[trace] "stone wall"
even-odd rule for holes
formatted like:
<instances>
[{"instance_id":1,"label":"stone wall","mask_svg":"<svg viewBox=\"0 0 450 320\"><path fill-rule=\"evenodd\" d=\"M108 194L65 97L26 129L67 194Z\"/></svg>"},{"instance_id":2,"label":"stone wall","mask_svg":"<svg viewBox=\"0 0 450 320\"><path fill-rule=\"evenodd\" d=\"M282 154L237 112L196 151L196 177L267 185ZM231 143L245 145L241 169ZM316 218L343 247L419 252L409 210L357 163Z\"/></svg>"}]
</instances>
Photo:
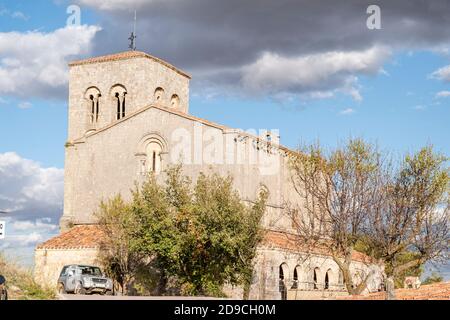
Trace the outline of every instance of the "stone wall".
<instances>
[{"instance_id":1,"label":"stone wall","mask_svg":"<svg viewBox=\"0 0 450 320\"><path fill-rule=\"evenodd\" d=\"M255 200L262 185L266 186L270 193L266 213L263 218L263 226L269 230L292 231L292 224L283 209L286 202L295 202L300 205L290 180L288 166L288 150L278 145L278 137L269 142L267 136L256 136L187 115L189 94L189 78L155 60L139 57L138 58L72 66L70 70L69 97L69 125L68 142L66 146L65 171L64 213L61 221L62 231L72 224L90 224L96 221L94 213L102 201L120 193L125 199L130 199L132 189L136 183L142 183L147 177L142 171L142 165L145 158L145 142L158 141L162 150L161 155L162 169L182 161L184 174L195 180L201 172L214 172L223 175L231 175L242 199L249 202ZM322 284L327 271L330 283L338 283L338 267L329 257L315 256L305 260L301 254L279 249L261 247L256 261L255 276L250 294L251 299L280 299L280 266L284 270L286 286L291 288L295 269L301 283L311 282L312 270L317 269L317 277ZM53 282L63 264L94 260L93 250L74 252L69 250L56 252L49 250L41 252L36 250L37 270L43 272L43 281ZM85 93L89 87L95 87L101 92L99 121L93 131L86 131L88 109ZM127 91L127 117L118 121L114 119L115 107L110 88L118 84L123 85ZM181 98L178 110L171 109L169 98L175 92ZM163 87L166 95L159 101L155 101L154 90L158 87ZM241 296L240 288L228 288L233 296ZM354 263L355 272L367 268ZM165 178L162 172L157 177L160 182Z\"/></svg>"},{"instance_id":2,"label":"stone wall","mask_svg":"<svg viewBox=\"0 0 450 320\"><path fill-rule=\"evenodd\" d=\"M257 196L261 183L269 188L270 197L264 224L269 228L286 230L291 224L282 214L281 209L285 201L289 201L294 193L289 181L286 150L278 147L278 135L271 135L273 143L263 143L267 136L257 137L187 115L189 102L189 77L159 61L136 53L135 58L71 65L69 87L69 120L68 141L65 152L65 176L64 211L61 223L63 230L71 223L79 224L96 222L93 214L101 200L119 193L128 198L135 182L142 182L140 167L145 148L142 144L145 139L157 139L163 146L163 168L182 161L187 175L195 179L201 171L213 171L224 175L229 174L235 178L235 186L245 200L252 201ZM118 121L114 118L116 107L113 87L119 85L126 87L126 117ZM101 93L99 100L99 119L94 128L87 126L90 109L87 93L94 89ZM181 102L177 108L171 108L170 96L177 93ZM155 101L154 90L159 87L164 88L165 94L159 101ZM165 107L174 111L166 110L157 106Z\"/></svg>"},{"instance_id":3,"label":"stone wall","mask_svg":"<svg viewBox=\"0 0 450 320\"><path fill-rule=\"evenodd\" d=\"M339 270L337 265L330 257L318 255L312 256L280 249L261 246L255 259L254 275L250 289L249 299L266 300L272 299L279 300L283 297L280 288L280 265L284 271L284 282L286 290L286 298L291 300L334 299L339 296L347 295L338 278ZM60 273L63 266L71 264L99 265L97 257L98 249L36 249L35 254L35 277L37 282L48 287L55 287ZM360 271L368 272L374 270L374 274L369 281L369 287L365 292L376 292L381 282L382 269L376 265L367 266L362 263L355 261L352 266L353 273ZM224 291L230 299L243 299L243 287L225 286ZM317 268L317 289L312 288L312 271ZM327 291L324 287L324 280L326 271L330 276L330 286ZM293 289L294 279L294 269L297 269L297 287Z\"/></svg>"},{"instance_id":4,"label":"stone wall","mask_svg":"<svg viewBox=\"0 0 450 320\"><path fill-rule=\"evenodd\" d=\"M88 116L90 112L89 100L86 96L88 89L93 88L101 94L99 98L99 119L96 128L101 128L115 121L116 103L114 86L122 86L126 91L126 114L131 113L152 103L156 103L155 92L156 88L164 88L164 94L158 102L169 107L172 95L176 94L179 98L178 110L187 113L189 104L189 78L155 60L145 57L135 57L131 59L110 61L88 64L74 65L70 67L69 76L69 121L68 140L76 139L82 137L88 129Z\"/></svg>"},{"instance_id":5,"label":"stone wall","mask_svg":"<svg viewBox=\"0 0 450 320\"><path fill-rule=\"evenodd\" d=\"M97 257L98 253L98 249L67 249L63 250L59 249L35 249L35 267L34 271L35 279L41 285L51 288L56 288L58 278L63 266L73 264L98 265Z\"/></svg>"},{"instance_id":6,"label":"stone wall","mask_svg":"<svg viewBox=\"0 0 450 320\"><path fill-rule=\"evenodd\" d=\"M163 169L179 162L182 157L184 173L194 179L202 172L216 172L224 175L231 174L234 178L234 183L242 198L250 201L255 199L262 183L269 188L270 197L264 224L268 228L285 230L291 227L290 221L283 216L282 209L284 202L295 195L289 180L287 165L287 157L285 152L275 147L269 152L263 147L256 147L254 138L247 138L239 132L229 132L220 127L201 122L186 116L156 107L148 107L141 112L104 130L93 133L78 140L67 146L65 168L64 221L70 221L76 224L90 223L95 222L94 213L102 199L107 199L118 193L127 199L134 184L143 182L146 176L141 174L140 166L143 150L142 142L149 138L158 139L164 147L162 156ZM273 160L254 163L250 156L253 151L260 158L266 157ZM211 136L216 136L219 141L231 141L224 145L220 143L211 147ZM239 149L246 155L242 160L238 158L240 154ZM200 159L195 155L200 147ZM164 180L164 174L160 174L159 179Z\"/></svg>"},{"instance_id":7,"label":"stone wall","mask_svg":"<svg viewBox=\"0 0 450 320\"><path fill-rule=\"evenodd\" d=\"M297 299L304 299L308 297L313 299L318 298L324 295L330 297L330 292L335 291L345 291L342 281L339 276L339 267L330 256L318 255L304 254L278 248L260 247L256 258L253 282L250 293L250 299L255 299L260 300L271 299L280 300L282 295L280 289L280 269L282 269L284 279L283 284L288 293L288 299L292 299L297 291ZM351 266L351 271L354 275L359 274L368 274L372 272L366 292L376 292L381 285L382 279L383 268L375 264L367 265L359 261L354 261ZM325 276L328 272L328 289L325 289ZM315 289L314 282L314 271L315 269L317 280Z\"/></svg>"}]
</instances>

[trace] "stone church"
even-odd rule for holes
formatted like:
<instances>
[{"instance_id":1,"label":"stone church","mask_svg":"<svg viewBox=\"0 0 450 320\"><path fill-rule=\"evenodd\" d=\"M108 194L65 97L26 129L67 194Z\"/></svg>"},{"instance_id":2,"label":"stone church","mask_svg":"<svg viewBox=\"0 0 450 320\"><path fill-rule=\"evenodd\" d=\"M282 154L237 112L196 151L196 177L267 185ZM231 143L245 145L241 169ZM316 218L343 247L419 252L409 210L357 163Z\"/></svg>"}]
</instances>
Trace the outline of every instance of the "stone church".
<instances>
[{"instance_id":1,"label":"stone church","mask_svg":"<svg viewBox=\"0 0 450 320\"><path fill-rule=\"evenodd\" d=\"M189 114L189 89L190 75L160 59L140 51L129 51L121 53L70 62L68 135L65 150L64 212L60 222L61 234L37 246L35 253L35 273L37 281L50 286L56 286L56 281L63 264L95 264L101 235L93 214L97 209L101 200L120 194L125 198L129 198L134 184L142 182L150 172L163 181L165 167L182 162L184 173L195 179L202 172L213 171L234 177L235 186L244 201L252 202L256 197L262 184L268 187L270 195L262 225L267 230L265 238L259 248L255 264L255 274L250 292L250 299L287 299L321 298L344 294L343 280L337 265L325 252L309 255L307 259L292 239L293 231L291 221L283 215L283 204L287 201L294 201L287 160L290 150L280 145L277 130L246 132L208 121ZM376 291L382 283L382 268L375 264L367 263L365 255L354 253L353 273L363 276L371 272L368 291ZM230 297L242 298L242 289L229 287L226 291Z\"/></svg>"}]
</instances>

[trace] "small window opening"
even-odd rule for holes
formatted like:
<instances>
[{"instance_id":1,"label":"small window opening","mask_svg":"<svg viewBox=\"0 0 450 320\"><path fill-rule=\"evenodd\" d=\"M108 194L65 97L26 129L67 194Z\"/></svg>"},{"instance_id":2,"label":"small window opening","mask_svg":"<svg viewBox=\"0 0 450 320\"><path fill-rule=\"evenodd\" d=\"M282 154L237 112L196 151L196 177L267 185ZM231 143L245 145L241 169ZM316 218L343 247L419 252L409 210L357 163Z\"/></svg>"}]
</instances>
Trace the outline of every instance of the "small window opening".
<instances>
[{"instance_id":1,"label":"small window opening","mask_svg":"<svg viewBox=\"0 0 450 320\"><path fill-rule=\"evenodd\" d=\"M117 120L120 120L121 116L121 110L120 101L120 97L118 91L117 93L116 91L115 96L117 100Z\"/></svg>"},{"instance_id":2,"label":"small window opening","mask_svg":"<svg viewBox=\"0 0 450 320\"><path fill-rule=\"evenodd\" d=\"M318 289L317 276L317 271L315 268L313 278L314 287L314 290L317 290Z\"/></svg>"},{"instance_id":3,"label":"small window opening","mask_svg":"<svg viewBox=\"0 0 450 320\"><path fill-rule=\"evenodd\" d=\"M295 268L294 271L293 278L293 282L292 289L297 289L298 287L298 277L297 268Z\"/></svg>"},{"instance_id":4,"label":"small window opening","mask_svg":"<svg viewBox=\"0 0 450 320\"><path fill-rule=\"evenodd\" d=\"M157 152L153 151L152 160L152 171L155 172L156 170L156 153Z\"/></svg>"}]
</instances>

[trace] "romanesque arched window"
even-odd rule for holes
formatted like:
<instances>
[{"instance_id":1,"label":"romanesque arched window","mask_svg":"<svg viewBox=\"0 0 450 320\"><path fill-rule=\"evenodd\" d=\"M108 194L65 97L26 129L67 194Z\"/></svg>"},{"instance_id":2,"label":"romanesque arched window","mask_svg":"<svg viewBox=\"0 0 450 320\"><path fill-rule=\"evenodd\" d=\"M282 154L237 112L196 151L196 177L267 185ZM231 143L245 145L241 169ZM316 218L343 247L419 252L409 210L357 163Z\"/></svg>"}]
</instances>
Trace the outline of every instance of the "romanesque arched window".
<instances>
[{"instance_id":1,"label":"romanesque arched window","mask_svg":"<svg viewBox=\"0 0 450 320\"><path fill-rule=\"evenodd\" d=\"M344 281L343 272L339 269L338 283L341 288L344 284Z\"/></svg>"},{"instance_id":2,"label":"romanesque arched window","mask_svg":"<svg viewBox=\"0 0 450 320\"><path fill-rule=\"evenodd\" d=\"M162 146L160 142L155 140L153 140L147 144L146 151L146 156L147 172L152 172L150 173L158 174L161 172L162 166L162 160L161 156L162 150Z\"/></svg>"},{"instance_id":3,"label":"romanesque arched window","mask_svg":"<svg viewBox=\"0 0 450 320\"><path fill-rule=\"evenodd\" d=\"M150 173L154 174L158 174L164 170L164 165L165 157L168 153L168 149L166 140L158 133L152 132L144 135L141 139L137 147L137 151L135 155L137 156L139 168L139 173L144 176Z\"/></svg>"},{"instance_id":4,"label":"romanesque arched window","mask_svg":"<svg viewBox=\"0 0 450 320\"><path fill-rule=\"evenodd\" d=\"M318 282L320 270L317 266L313 271L313 286L314 290L318 290L319 288L319 284Z\"/></svg>"},{"instance_id":5,"label":"romanesque arched window","mask_svg":"<svg viewBox=\"0 0 450 320\"><path fill-rule=\"evenodd\" d=\"M332 272L330 268L326 273L325 275L325 279L324 288L326 290L330 289L331 274Z\"/></svg>"},{"instance_id":6,"label":"romanesque arched window","mask_svg":"<svg viewBox=\"0 0 450 320\"><path fill-rule=\"evenodd\" d=\"M178 109L180 104L180 100L178 95L177 94L173 94L175 95L172 95L170 104L173 109Z\"/></svg>"},{"instance_id":7,"label":"romanesque arched window","mask_svg":"<svg viewBox=\"0 0 450 320\"><path fill-rule=\"evenodd\" d=\"M113 107L114 105L115 118L116 120L120 120L126 116L126 97L127 91L125 87L123 85L117 84L111 88L111 92L113 101L114 102Z\"/></svg>"},{"instance_id":8,"label":"romanesque arched window","mask_svg":"<svg viewBox=\"0 0 450 320\"><path fill-rule=\"evenodd\" d=\"M287 298L287 287L286 285L289 279L288 280L289 274L289 269L286 263L282 263L279 267L279 290L281 294L281 298L282 300L286 300Z\"/></svg>"},{"instance_id":9,"label":"romanesque arched window","mask_svg":"<svg viewBox=\"0 0 450 320\"><path fill-rule=\"evenodd\" d=\"M291 289L298 289L299 285L298 287L299 281L299 270L300 268L301 267L297 266L294 268L293 281Z\"/></svg>"},{"instance_id":10,"label":"romanesque arched window","mask_svg":"<svg viewBox=\"0 0 450 320\"><path fill-rule=\"evenodd\" d=\"M163 88L159 87L155 89L154 96L154 100L156 103L160 103L162 102L164 98L164 94L165 92Z\"/></svg>"},{"instance_id":11,"label":"romanesque arched window","mask_svg":"<svg viewBox=\"0 0 450 320\"><path fill-rule=\"evenodd\" d=\"M100 109L100 101L101 94L98 88L94 87L91 87L87 89L85 94L85 98L87 102L87 106L88 122L91 127L95 126L99 119Z\"/></svg>"}]
</instances>

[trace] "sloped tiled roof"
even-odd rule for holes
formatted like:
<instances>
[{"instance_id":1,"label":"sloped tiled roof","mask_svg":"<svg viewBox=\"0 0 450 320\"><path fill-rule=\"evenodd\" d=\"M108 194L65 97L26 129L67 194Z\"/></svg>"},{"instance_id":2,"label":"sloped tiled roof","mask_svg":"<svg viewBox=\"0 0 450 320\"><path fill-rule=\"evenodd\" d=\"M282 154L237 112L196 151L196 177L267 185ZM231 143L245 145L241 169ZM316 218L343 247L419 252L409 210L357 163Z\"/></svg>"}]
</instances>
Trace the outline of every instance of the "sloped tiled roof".
<instances>
[{"instance_id":1,"label":"sloped tiled roof","mask_svg":"<svg viewBox=\"0 0 450 320\"><path fill-rule=\"evenodd\" d=\"M78 249L99 248L103 237L104 237L104 232L98 225L92 224L94 225L78 225L59 235L52 238L37 246L37 249ZM294 235L282 232L267 230L262 245L293 251L302 251L302 249ZM370 258L363 254L355 251L352 258L356 261L370 262ZM312 253L324 255L330 255L329 250L325 247L319 247L314 249Z\"/></svg>"},{"instance_id":2,"label":"sloped tiled roof","mask_svg":"<svg viewBox=\"0 0 450 320\"><path fill-rule=\"evenodd\" d=\"M77 225L70 229L70 230L50 239L47 241L37 246L37 249L84 249L97 248L100 246L100 242L104 235L103 231L101 229L98 225Z\"/></svg>"},{"instance_id":3,"label":"sloped tiled roof","mask_svg":"<svg viewBox=\"0 0 450 320\"><path fill-rule=\"evenodd\" d=\"M144 52L138 51L126 51L119 53L89 58L80 60L73 61L69 63L69 66L73 66L91 64L96 63L116 61L129 59L142 57L147 58L160 63L182 75L190 79L191 79L191 76L185 72L179 69L167 62Z\"/></svg>"},{"instance_id":4,"label":"sloped tiled roof","mask_svg":"<svg viewBox=\"0 0 450 320\"><path fill-rule=\"evenodd\" d=\"M396 289L395 291L397 300L450 300L450 282L442 282L428 285L424 285L417 289ZM361 295L347 296L338 297L338 299L349 300L385 300L386 296L386 292L377 292L365 295Z\"/></svg>"},{"instance_id":5,"label":"sloped tiled roof","mask_svg":"<svg viewBox=\"0 0 450 320\"><path fill-rule=\"evenodd\" d=\"M293 251L308 252L313 254L317 254L330 256L331 254L330 250L324 245L315 247L312 250L301 245L302 241L297 235L284 232L270 230L266 232L264 241L263 242L266 246L270 246L274 247ZM352 256L352 260L367 263L371 263L372 259L368 256L362 253L357 251L353 251Z\"/></svg>"}]
</instances>

